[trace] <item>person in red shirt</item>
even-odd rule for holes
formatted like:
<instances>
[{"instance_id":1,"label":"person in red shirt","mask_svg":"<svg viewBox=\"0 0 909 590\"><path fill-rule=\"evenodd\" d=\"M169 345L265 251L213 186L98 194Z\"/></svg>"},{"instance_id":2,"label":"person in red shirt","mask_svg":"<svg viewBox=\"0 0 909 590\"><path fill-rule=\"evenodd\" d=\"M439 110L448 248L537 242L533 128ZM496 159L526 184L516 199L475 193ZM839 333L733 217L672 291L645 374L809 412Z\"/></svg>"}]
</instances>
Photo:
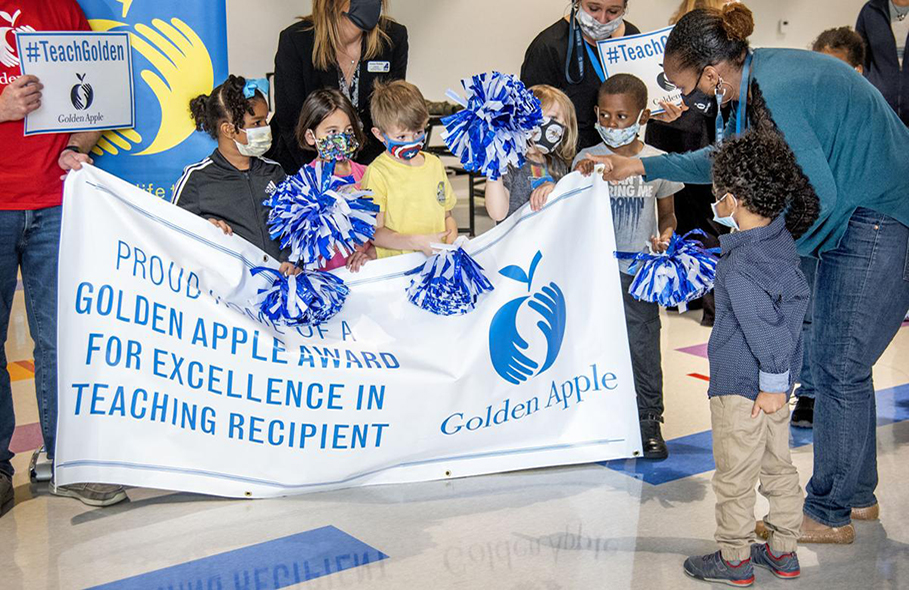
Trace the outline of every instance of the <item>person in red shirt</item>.
<instances>
[{"instance_id":1,"label":"person in red shirt","mask_svg":"<svg viewBox=\"0 0 909 590\"><path fill-rule=\"evenodd\" d=\"M21 76L14 33L21 31L90 31L89 24L75 0L0 0L0 143L7 158L0 166L0 515L13 499L10 442L15 426L14 408L4 347L18 274L21 269L29 328L35 344L35 385L40 422L48 457L54 457L57 410L57 273L64 174L72 169L80 170L82 163L93 163L87 154L101 135L96 132L24 136L23 118L41 107L43 85L35 76ZM56 486L52 480L49 490L56 495L74 497L92 506L106 506L127 499L121 486L94 484Z\"/></svg>"}]
</instances>

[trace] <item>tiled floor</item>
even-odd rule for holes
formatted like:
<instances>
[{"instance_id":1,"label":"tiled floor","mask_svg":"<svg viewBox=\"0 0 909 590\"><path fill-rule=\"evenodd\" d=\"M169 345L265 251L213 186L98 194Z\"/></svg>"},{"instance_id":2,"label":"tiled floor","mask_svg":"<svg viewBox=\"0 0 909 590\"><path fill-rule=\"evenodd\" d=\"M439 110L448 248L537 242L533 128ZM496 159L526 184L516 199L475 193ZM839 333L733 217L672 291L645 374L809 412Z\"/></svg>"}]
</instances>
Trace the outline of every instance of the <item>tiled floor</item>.
<instances>
[{"instance_id":1,"label":"tiled floor","mask_svg":"<svg viewBox=\"0 0 909 590\"><path fill-rule=\"evenodd\" d=\"M26 474L31 450L39 443L30 360L32 356L20 291L16 297L7 347L19 428L14 439L16 506L0 520L0 590L104 587L197 590L369 588L374 589L478 589L697 588L705 586L685 578L680 567L686 555L713 550L714 498L710 485L709 415L705 395L708 366L702 350L710 332L698 324L699 313L664 315L663 350L667 412L664 434L672 440L673 457L657 466L629 462L550 469L421 484L366 488L264 501L236 501L142 489L130 490L130 502L105 509L91 509L74 500L49 497L45 484L31 485ZM853 546L807 546L799 549L804 577L795 584L759 574L758 586L832 589L909 588L909 504L904 487L909 467L909 327L903 328L876 368L880 420L878 428L881 522L857 524L858 540ZM813 450L806 432L795 432L793 455L804 485L810 476ZM456 211L462 226L466 225L464 204ZM464 196L464 178L457 178L454 187ZM490 227L489 219L481 218L480 228ZM758 513L767 506L759 499Z\"/></svg>"}]
</instances>

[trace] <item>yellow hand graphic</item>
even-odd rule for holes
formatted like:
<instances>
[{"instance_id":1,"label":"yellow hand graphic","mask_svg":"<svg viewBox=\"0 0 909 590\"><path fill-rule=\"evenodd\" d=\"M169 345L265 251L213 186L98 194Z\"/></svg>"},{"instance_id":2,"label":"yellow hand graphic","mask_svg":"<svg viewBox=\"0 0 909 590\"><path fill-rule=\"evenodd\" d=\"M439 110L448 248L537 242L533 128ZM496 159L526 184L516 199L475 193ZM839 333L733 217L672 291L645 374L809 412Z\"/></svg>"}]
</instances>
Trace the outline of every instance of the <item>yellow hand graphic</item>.
<instances>
[{"instance_id":1,"label":"yellow hand graphic","mask_svg":"<svg viewBox=\"0 0 909 590\"><path fill-rule=\"evenodd\" d=\"M214 87L214 76L211 57L200 37L182 20L174 18L170 24L159 19L152 20L155 29L139 23L134 28L139 33L131 36L133 47L149 61L159 71L143 70L141 76L157 96L161 107L161 124L156 137L150 146L137 155L152 155L168 150L181 143L194 132L195 128L190 116L188 106L191 99L201 94L209 94Z\"/></svg>"},{"instance_id":2,"label":"yellow hand graphic","mask_svg":"<svg viewBox=\"0 0 909 590\"><path fill-rule=\"evenodd\" d=\"M102 156L105 152L116 156L120 150L130 151L134 145L141 143L142 138L134 129L123 129L121 130L113 130L104 132L101 138L91 152L98 156Z\"/></svg>"}]
</instances>

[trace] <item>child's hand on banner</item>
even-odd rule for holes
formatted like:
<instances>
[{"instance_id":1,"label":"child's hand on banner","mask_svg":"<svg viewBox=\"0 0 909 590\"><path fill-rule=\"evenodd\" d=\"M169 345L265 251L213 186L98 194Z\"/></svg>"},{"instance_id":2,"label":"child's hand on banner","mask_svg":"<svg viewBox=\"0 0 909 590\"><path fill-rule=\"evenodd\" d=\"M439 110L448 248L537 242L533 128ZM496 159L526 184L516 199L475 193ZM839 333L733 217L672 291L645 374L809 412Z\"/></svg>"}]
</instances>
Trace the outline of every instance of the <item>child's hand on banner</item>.
<instances>
[{"instance_id":1,"label":"child's hand on banner","mask_svg":"<svg viewBox=\"0 0 909 590\"><path fill-rule=\"evenodd\" d=\"M207 220L216 227L222 230L225 235L233 235L233 231L231 227L227 223L222 220L220 220L213 218Z\"/></svg>"}]
</instances>

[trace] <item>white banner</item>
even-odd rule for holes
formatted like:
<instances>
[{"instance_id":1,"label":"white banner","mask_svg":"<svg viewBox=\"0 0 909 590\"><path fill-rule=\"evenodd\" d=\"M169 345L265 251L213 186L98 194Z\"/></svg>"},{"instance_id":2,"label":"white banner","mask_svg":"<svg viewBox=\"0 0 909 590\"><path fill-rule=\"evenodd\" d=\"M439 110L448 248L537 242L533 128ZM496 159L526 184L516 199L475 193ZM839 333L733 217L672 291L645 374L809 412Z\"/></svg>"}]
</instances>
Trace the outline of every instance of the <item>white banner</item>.
<instances>
[{"instance_id":1,"label":"white banner","mask_svg":"<svg viewBox=\"0 0 909 590\"><path fill-rule=\"evenodd\" d=\"M129 34L125 32L101 33L79 33L49 32L31 33L19 32L16 37L23 75L36 75L44 86L41 107L25 118L25 135L50 133L133 128L135 123L134 93L132 69L132 57Z\"/></svg>"},{"instance_id":2,"label":"white banner","mask_svg":"<svg viewBox=\"0 0 909 590\"><path fill-rule=\"evenodd\" d=\"M409 482L630 457L640 453L641 444L612 227L607 184L575 173L563 179L542 212L522 211L468 245L495 287L470 315L438 317L411 305L404 296L411 279L403 274L424 262L422 253L369 262L358 275L339 271L352 290L342 313L320 328L273 327L246 304L267 281L250 275L251 267L278 264L240 238L228 237L207 222L99 170L89 167L66 178L59 282L59 411L56 476L57 484L92 481L238 497L265 497L352 486Z\"/></svg>"},{"instance_id":3,"label":"white banner","mask_svg":"<svg viewBox=\"0 0 909 590\"><path fill-rule=\"evenodd\" d=\"M673 27L668 27L653 32L605 40L598 42L598 50L606 79L615 74L624 73L634 75L646 84L648 91L648 107L655 115L665 111L659 103L681 104L681 92L665 77L663 65L666 44Z\"/></svg>"}]
</instances>

